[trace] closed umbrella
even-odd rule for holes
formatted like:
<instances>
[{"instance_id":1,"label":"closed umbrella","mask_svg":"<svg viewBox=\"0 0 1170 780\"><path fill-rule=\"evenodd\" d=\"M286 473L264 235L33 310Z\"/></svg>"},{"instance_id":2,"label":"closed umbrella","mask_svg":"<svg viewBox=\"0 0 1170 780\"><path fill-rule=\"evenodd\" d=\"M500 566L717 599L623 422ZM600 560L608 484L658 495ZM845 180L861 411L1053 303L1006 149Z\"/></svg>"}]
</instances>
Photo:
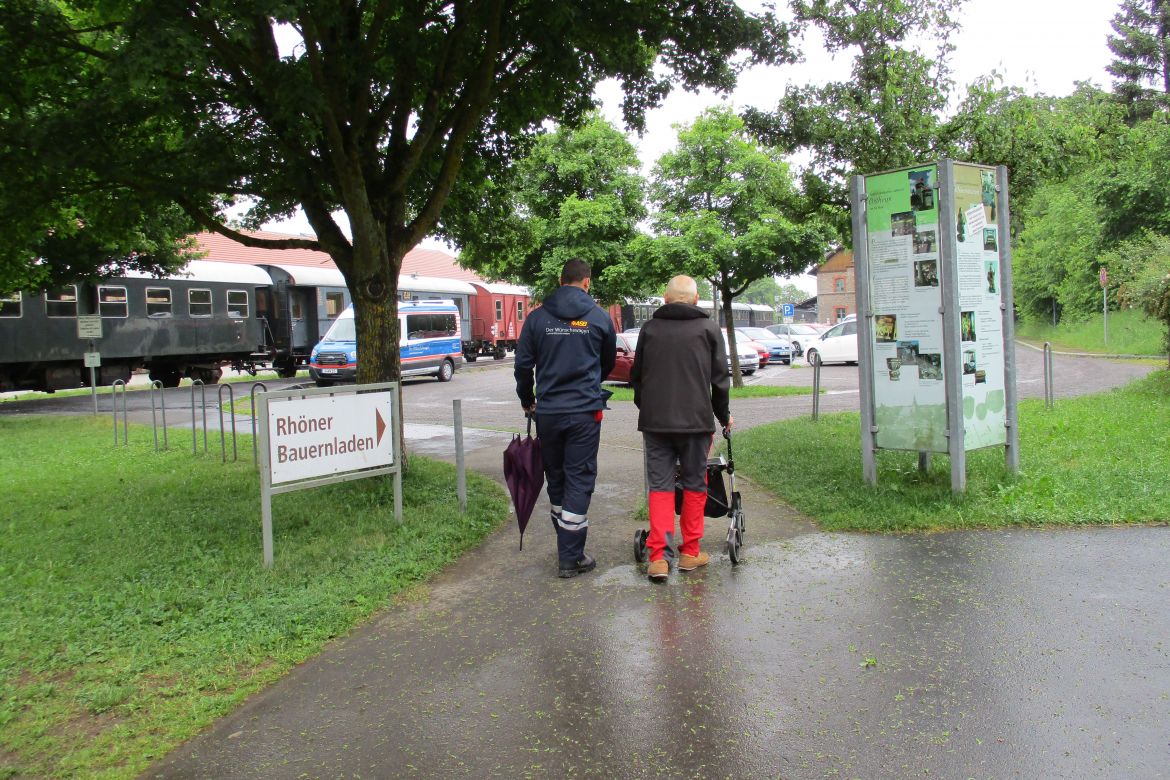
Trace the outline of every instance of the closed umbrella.
<instances>
[{"instance_id":1,"label":"closed umbrella","mask_svg":"<svg viewBox=\"0 0 1170 780\"><path fill-rule=\"evenodd\" d=\"M523 546L523 535L544 484L543 460L538 439L532 437L533 418L529 415L527 437L515 434L503 454L503 468L505 480L515 508L520 534L520 550Z\"/></svg>"}]
</instances>

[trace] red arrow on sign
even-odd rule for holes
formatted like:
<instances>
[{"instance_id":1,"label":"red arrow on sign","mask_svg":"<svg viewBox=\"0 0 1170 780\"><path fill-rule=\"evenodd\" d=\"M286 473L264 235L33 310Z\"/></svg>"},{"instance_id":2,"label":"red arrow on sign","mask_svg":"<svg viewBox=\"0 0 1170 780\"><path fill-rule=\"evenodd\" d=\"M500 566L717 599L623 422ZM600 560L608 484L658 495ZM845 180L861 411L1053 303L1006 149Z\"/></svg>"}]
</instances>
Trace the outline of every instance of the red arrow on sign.
<instances>
[{"instance_id":1,"label":"red arrow on sign","mask_svg":"<svg viewBox=\"0 0 1170 780\"><path fill-rule=\"evenodd\" d=\"M387 426L382 417L379 410L375 409L376 421L377 443L380 444L381 439Z\"/></svg>"}]
</instances>

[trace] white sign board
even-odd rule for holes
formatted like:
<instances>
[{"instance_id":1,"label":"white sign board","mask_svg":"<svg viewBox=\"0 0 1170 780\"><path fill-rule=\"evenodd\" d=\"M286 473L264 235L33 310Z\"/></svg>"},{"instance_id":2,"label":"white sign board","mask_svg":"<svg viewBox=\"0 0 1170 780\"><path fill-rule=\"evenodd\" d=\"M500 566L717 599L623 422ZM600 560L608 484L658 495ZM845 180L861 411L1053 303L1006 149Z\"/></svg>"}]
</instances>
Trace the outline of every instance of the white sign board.
<instances>
[{"instance_id":1,"label":"white sign board","mask_svg":"<svg viewBox=\"0 0 1170 780\"><path fill-rule=\"evenodd\" d=\"M88 368L96 368L101 366L101 357L99 352L83 352L84 366Z\"/></svg>"},{"instance_id":2,"label":"white sign board","mask_svg":"<svg viewBox=\"0 0 1170 780\"><path fill-rule=\"evenodd\" d=\"M99 339L103 337L102 322L100 315L79 315L77 318L78 338L83 339Z\"/></svg>"},{"instance_id":3,"label":"white sign board","mask_svg":"<svg viewBox=\"0 0 1170 780\"><path fill-rule=\"evenodd\" d=\"M269 403L267 420L271 485L361 470L394 465L395 459L393 430L393 392L377 392L336 396L314 396L284 400L273 400Z\"/></svg>"}]
</instances>

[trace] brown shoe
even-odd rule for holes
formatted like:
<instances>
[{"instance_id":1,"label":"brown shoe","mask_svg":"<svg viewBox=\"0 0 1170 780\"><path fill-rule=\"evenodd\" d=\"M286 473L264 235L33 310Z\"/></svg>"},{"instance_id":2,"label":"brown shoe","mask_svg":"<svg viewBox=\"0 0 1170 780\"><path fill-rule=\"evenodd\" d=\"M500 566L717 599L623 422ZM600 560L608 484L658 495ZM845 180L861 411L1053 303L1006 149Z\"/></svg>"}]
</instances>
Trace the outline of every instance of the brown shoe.
<instances>
[{"instance_id":1,"label":"brown shoe","mask_svg":"<svg viewBox=\"0 0 1170 780\"><path fill-rule=\"evenodd\" d=\"M678 567L680 571L690 571L708 564L710 559L709 555L705 552L700 551L695 557L684 553L680 555Z\"/></svg>"},{"instance_id":2,"label":"brown shoe","mask_svg":"<svg viewBox=\"0 0 1170 780\"><path fill-rule=\"evenodd\" d=\"M665 558L649 562L648 573L648 578L652 581L657 582L661 582L667 579L669 571L669 565Z\"/></svg>"}]
</instances>

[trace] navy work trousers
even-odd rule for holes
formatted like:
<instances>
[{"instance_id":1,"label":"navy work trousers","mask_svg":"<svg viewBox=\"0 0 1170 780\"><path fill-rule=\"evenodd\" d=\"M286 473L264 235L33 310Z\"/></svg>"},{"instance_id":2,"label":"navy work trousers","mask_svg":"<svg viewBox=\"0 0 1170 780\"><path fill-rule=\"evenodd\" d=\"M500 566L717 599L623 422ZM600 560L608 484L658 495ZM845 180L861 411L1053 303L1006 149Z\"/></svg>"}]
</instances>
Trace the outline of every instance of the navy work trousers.
<instances>
[{"instance_id":1,"label":"navy work trousers","mask_svg":"<svg viewBox=\"0 0 1170 780\"><path fill-rule=\"evenodd\" d=\"M562 564L574 564L583 557L588 527L588 511L595 486L601 423L598 412L535 415L544 466L548 495L552 508L552 520L557 534L559 559Z\"/></svg>"}]
</instances>

